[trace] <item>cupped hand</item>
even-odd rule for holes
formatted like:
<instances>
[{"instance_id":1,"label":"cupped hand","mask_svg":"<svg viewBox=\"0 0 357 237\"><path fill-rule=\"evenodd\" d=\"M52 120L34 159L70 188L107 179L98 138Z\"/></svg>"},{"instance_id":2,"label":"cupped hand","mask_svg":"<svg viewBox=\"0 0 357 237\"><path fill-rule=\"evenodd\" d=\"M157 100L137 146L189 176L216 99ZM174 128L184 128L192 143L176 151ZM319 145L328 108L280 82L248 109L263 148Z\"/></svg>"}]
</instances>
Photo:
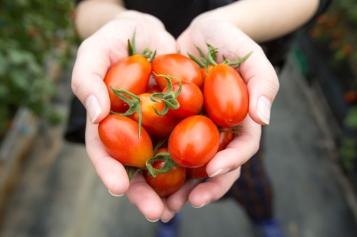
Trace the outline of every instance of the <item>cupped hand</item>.
<instances>
[{"instance_id":1,"label":"cupped hand","mask_svg":"<svg viewBox=\"0 0 357 237\"><path fill-rule=\"evenodd\" d=\"M127 11L105 25L90 37L83 41L79 48L72 75L72 88L73 92L79 99L85 107L87 112L86 135L86 150L91 161L97 173L110 193L114 196L120 196L126 194L131 202L138 207L138 208L149 221L158 220L163 213L168 213L166 205L146 183L141 175L137 175L130 183L125 169L123 165L108 154L98 136L98 123L110 113L110 105L109 96L105 85L103 79L108 69L111 65L128 56L127 47L127 41L132 38L134 31L136 36L136 48L138 52L142 52L146 47L156 51L160 54L176 52L176 43L174 39L165 29L162 23L157 19L149 15L131 11Z\"/></svg>"},{"instance_id":2,"label":"cupped hand","mask_svg":"<svg viewBox=\"0 0 357 237\"><path fill-rule=\"evenodd\" d=\"M207 43L219 49L218 61L222 61L224 57L229 60L233 60L251 53L248 59L241 64L238 70L247 84L249 95L249 114L242 123L237 137L228 145L226 149L218 152L212 160L208 164L206 170L210 178L206 181L202 183L188 183L176 193L171 196L167 199L168 208L173 212L179 211L187 200L190 202L193 207L201 207L222 197L239 177L240 173L240 167L252 157L259 148L261 133L261 125L269 124L270 118L270 111L272 103L279 89L279 84L277 75L273 67L265 55L261 47L250 38L231 23L212 17L208 17L203 16L197 18L181 35L177 41L180 52L184 54L189 53L198 56L197 46L207 52Z\"/></svg>"}]
</instances>

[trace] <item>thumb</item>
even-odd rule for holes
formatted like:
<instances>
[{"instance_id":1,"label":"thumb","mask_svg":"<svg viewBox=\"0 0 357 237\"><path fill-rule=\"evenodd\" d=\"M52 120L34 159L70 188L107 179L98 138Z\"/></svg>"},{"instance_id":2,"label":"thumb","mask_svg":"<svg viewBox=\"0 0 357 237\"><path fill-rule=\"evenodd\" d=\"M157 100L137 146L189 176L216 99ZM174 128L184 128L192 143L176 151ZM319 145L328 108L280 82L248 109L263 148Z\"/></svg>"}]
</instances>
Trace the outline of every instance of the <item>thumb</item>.
<instances>
[{"instance_id":1,"label":"thumb","mask_svg":"<svg viewBox=\"0 0 357 237\"><path fill-rule=\"evenodd\" d=\"M242 64L241 69L245 74L245 77L249 93L249 114L252 119L256 122L263 125L266 124L266 125L270 123L270 113L272 104L279 89L279 81L276 73L273 67L263 53L256 50L251 56L248 60L247 65ZM248 65L254 61L254 66L249 67Z\"/></svg>"},{"instance_id":2,"label":"thumb","mask_svg":"<svg viewBox=\"0 0 357 237\"><path fill-rule=\"evenodd\" d=\"M89 38L82 43L78 51L76 60L72 74L72 81L71 85L73 93L75 94L85 107L91 122L97 123L105 117L110 112L110 102L108 92L103 80L107 69L110 65L109 59L104 50L99 49L100 45L96 44L94 48L93 46L96 41Z\"/></svg>"}]
</instances>

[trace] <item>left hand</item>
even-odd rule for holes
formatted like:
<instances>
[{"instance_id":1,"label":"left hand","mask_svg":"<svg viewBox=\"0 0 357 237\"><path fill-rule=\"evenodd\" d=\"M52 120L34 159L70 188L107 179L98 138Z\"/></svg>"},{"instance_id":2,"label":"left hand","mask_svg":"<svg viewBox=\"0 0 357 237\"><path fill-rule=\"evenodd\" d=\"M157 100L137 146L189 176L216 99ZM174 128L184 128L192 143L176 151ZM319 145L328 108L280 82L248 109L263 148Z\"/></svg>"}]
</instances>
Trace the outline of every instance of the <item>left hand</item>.
<instances>
[{"instance_id":1,"label":"left hand","mask_svg":"<svg viewBox=\"0 0 357 237\"><path fill-rule=\"evenodd\" d=\"M277 75L273 67L265 55L261 47L248 36L231 23L215 18L202 16L195 19L192 23L181 35L177 41L178 47L183 54L191 53L198 56L196 46L202 49L206 49L208 43L219 49L218 59L222 60L224 55L227 59L232 60L242 57L252 52L249 58L240 66L239 71L247 85L250 97L249 108L249 114L241 125L241 129L238 136L228 145L226 149L217 153L207 166L207 172L210 177L207 181L199 184L190 182L174 194L167 199L167 207L173 212L179 211L187 200L190 202L193 207L199 208L211 202L219 199L229 190L232 185L240 176L240 167L246 162L258 151L260 142L261 132L261 125L269 124L270 118L270 111L272 103L279 89L279 84Z\"/></svg>"}]
</instances>

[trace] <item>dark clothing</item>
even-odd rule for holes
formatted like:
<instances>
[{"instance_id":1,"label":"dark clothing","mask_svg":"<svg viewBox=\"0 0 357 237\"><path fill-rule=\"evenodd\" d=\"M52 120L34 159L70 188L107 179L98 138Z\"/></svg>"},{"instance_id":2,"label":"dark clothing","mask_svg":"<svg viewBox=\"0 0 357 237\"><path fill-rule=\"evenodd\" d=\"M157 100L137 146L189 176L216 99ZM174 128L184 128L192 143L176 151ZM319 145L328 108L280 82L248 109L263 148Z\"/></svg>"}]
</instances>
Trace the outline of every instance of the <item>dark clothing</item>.
<instances>
[{"instance_id":1,"label":"dark clothing","mask_svg":"<svg viewBox=\"0 0 357 237\"><path fill-rule=\"evenodd\" d=\"M154 0L150 1L136 0L126 0L125 3L126 8L135 10L153 15L160 19L164 24L166 28L175 38L179 36L189 25L194 18L202 13L234 2L233 0L169 0L171 1L163 0Z\"/></svg>"},{"instance_id":2,"label":"dark clothing","mask_svg":"<svg viewBox=\"0 0 357 237\"><path fill-rule=\"evenodd\" d=\"M259 223L265 220L269 220L273 218L273 192L271 182L269 176L268 176L264 167L264 159L262 155L263 151L261 149L258 153L242 166L241 171L241 175L239 179L235 182L229 191L226 196L230 198L234 198L244 209L251 220L255 223Z\"/></svg>"},{"instance_id":3,"label":"dark clothing","mask_svg":"<svg viewBox=\"0 0 357 237\"><path fill-rule=\"evenodd\" d=\"M252 221L258 222L272 218L273 214L272 195L272 188L268 177L265 171L262 158L261 151L242 166L241 176L234 184L226 196L235 198L245 209ZM235 2L232 0L152 0L124 0L126 8L135 10L153 15L159 18L164 24L167 30L175 37L179 36L181 32L187 28L192 20L201 13ZM85 111L82 105L77 99L73 99L71 106L69 121L65 137L68 141L75 142L84 143L85 119ZM288 51L291 35L286 36L266 43L262 45L269 59L275 67L282 67L285 61L285 56ZM320 0L320 6L316 16L324 11L331 0Z\"/></svg>"}]
</instances>

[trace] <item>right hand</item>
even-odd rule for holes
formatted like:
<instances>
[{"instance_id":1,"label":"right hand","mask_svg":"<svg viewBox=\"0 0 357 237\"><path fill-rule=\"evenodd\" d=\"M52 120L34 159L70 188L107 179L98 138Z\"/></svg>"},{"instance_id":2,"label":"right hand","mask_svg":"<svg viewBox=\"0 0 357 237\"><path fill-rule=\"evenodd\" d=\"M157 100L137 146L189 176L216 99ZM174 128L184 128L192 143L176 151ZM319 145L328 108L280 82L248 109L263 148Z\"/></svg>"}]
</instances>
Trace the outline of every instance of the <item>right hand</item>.
<instances>
[{"instance_id":1,"label":"right hand","mask_svg":"<svg viewBox=\"0 0 357 237\"><path fill-rule=\"evenodd\" d=\"M98 123L108 115L110 111L110 102L108 93L105 85L103 79L108 69L111 65L128 56L127 47L127 40L131 38L136 31L136 45L138 52L142 52L146 47L157 51L158 54L172 53L176 52L176 44L175 40L165 29L162 23L156 18L152 16L133 11L126 11L115 19L105 25L95 33L84 41L79 47L72 75L72 90L86 108L87 113L86 136L86 149L89 157L98 175L110 193L114 196L120 196L126 194L131 202L137 207L148 220L153 221L160 219L163 214L169 212L165 204L161 199L146 183L141 175L136 175L130 183L124 166L107 153L98 135Z\"/></svg>"}]
</instances>

